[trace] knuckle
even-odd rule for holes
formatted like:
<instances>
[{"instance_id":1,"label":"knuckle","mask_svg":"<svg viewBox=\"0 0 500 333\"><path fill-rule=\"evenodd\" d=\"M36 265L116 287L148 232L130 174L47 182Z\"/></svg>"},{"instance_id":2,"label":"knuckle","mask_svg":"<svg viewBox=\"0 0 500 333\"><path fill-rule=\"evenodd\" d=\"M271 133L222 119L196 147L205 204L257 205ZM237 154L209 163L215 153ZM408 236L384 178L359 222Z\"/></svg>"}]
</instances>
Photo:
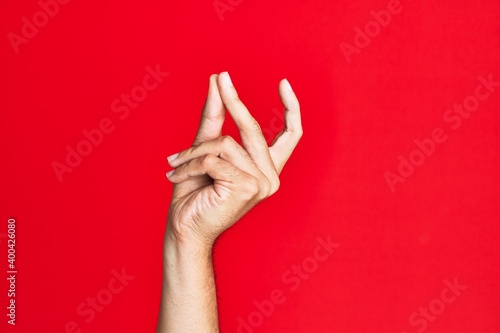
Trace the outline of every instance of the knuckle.
<instances>
[{"instance_id":1,"label":"knuckle","mask_svg":"<svg viewBox=\"0 0 500 333\"><path fill-rule=\"evenodd\" d=\"M248 123L250 130L255 131L261 131L261 127L259 123L253 118L250 120L249 121L249 125Z\"/></svg>"},{"instance_id":2,"label":"knuckle","mask_svg":"<svg viewBox=\"0 0 500 333\"><path fill-rule=\"evenodd\" d=\"M237 94L237 93L234 89L233 91L233 95L228 97L227 102L230 107L238 107L243 103Z\"/></svg>"},{"instance_id":3,"label":"knuckle","mask_svg":"<svg viewBox=\"0 0 500 333\"><path fill-rule=\"evenodd\" d=\"M301 138L303 135L303 131L302 126L299 126L299 127L296 131L298 137Z\"/></svg>"},{"instance_id":4,"label":"knuckle","mask_svg":"<svg viewBox=\"0 0 500 333\"><path fill-rule=\"evenodd\" d=\"M294 136L300 139L302 137L303 133L302 126L296 126L298 127L293 127L287 128L288 133L289 132Z\"/></svg>"},{"instance_id":5,"label":"knuckle","mask_svg":"<svg viewBox=\"0 0 500 333\"><path fill-rule=\"evenodd\" d=\"M270 195L271 195L277 192L280 186L280 180L278 176L275 176L271 182L271 186Z\"/></svg>"},{"instance_id":6,"label":"knuckle","mask_svg":"<svg viewBox=\"0 0 500 333\"><path fill-rule=\"evenodd\" d=\"M232 103L237 104L243 103L236 91L235 89L234 89L232 98L230 99Z\"/></svg>"},{"instance_id":7,"label":"knuckle","mask_svg":"<svg viewBox=\"0 0 500 333\"><path fill-rule=\"evenodd\" d=\"M290 110L293 111L295 113L299 113L300 115L301 109L300 102L296 99L291 103Z\"/></svg>"},{"instance_id":8,"label":"knuckle","mask_svg":"<svg viewBox=\"0 0 500 333\"><path fill-rule=\"evenodd\" d=\"M236 142L231 136L225 135L226 136L221 136L219 140L222 149L224 149L234 145Z\"/></svg>"},{"instance_id":9,"label":"knuckle","mask_svg":"<svg viewBox=\"0 0 500 333\"><path fill-rule=\"evenodd\" d=\"M200 163L203 167L208 167L212 165L216 162L216 158L215 156L211 154L207 154L202 157L201 156Z\"/></svg>"},{"instance_id":10,"label":"knuckle","mask_svg":"<svg viewBox=\"0 0 500 333\"><path fill-rule=\"evenodd\" d=\"M242 191L246 199L250 199L253 198L258 195L259 191L259 183L258 179L252 176L247 179L246 179L243 186Z\"/></svg>"},{"instance_id":11,"label":"knuckle","mask_svg":"<svg viewBox=\"0 0 500 333\"><path fill-rule=\"evenodd\" d=\"M261 200L266 198L270 196L272 187L271 182L266 178L265 180L261 182L259 189L258 195Z\"/></svg>"},{"instance_id":12,"label":"knuckle","mask_svg":"<svg viewBox=\"0 0 500 333\"><path fill-rule=\"evenodd\" d=\"M179 157L190 156L194 154L197 150L199 146L200 145L195 145L185 150L179 154Z\"/></svg>"},{"instance_id":13,"label":"knuckle","mask_svg":"<svg viewBox=\"0 0 500 333\"><path fill-rule=\"evenodd\" d=\"M180 175L185 173L189 168L192 164L192 161L190 161L181 165L176 168L174 174Z\"/></svg>"}]
</instances>

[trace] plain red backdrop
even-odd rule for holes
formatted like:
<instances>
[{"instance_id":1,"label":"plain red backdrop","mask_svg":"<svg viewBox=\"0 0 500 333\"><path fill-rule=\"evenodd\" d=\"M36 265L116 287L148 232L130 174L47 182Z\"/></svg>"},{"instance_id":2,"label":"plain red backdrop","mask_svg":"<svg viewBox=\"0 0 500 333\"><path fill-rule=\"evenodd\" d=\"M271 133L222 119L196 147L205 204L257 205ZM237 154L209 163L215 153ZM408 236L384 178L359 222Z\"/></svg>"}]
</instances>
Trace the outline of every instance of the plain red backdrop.
<instances>
[{"instance_id":1,"label":"plain red backdrop","mask_svg":"<svg viewBox=\"0 0 500 333\"><path fill-rule=\"evenodd\" d=\"M276 128L276 109L282 110L277 93L278 81L286 76L301 100L304 136L282 175L282 187L276 195L261 204L221 238L214 251L222 332L237 332L238 317L247 318L274 288L283 290L287 300L253 330L257 332L418 332L407 318L440 297L445 280L457 280L468 288L427 325L425 332L500 332L499 299L499 133L500 87L455 131L442 121L446 110L474 93L480 75L500 81L500 1L401 0L402 11L347 62L339 44L354 44L355 27L363 28L374 18L370 12L388 8L388 0L224 1L231 8L219 16L212 1L68 1L44 24L41 14L37 33L18 45L18 54L9 39L13 33L22 36L23 16L32 22L42 6L36 1L8 1L1 2L1 155L0 276L7 276L7 218L17 218L17 326L7 325L7 283L3 277L0 284L1 326L4 332L62 332L71 321L83 332L154 332L161 285L162 242L171 187L164 174L169 170L166 156L191 146L206 94L209 74L228 70L244 102L268 133ZM416 147L414 140L428 138L436 126L445 129L448 137L393 193L384 178L385 171L397 172L399 154L407 157ZM65 163L67 145L74 149L86 138L81 131L94 129L107 117L115 127L60 183L53 169L53 162ZM318 237L328 237L341 245L292 292L282 275L314 253ZM113 102L142 83L149 66L169 73L123 120L111 108ZM76 310L98 294L104 300L114 272L123 270L134 279L88 322ZM227 133L236 135L234 124L228 119Z\"/></svg>"}]
</instances>

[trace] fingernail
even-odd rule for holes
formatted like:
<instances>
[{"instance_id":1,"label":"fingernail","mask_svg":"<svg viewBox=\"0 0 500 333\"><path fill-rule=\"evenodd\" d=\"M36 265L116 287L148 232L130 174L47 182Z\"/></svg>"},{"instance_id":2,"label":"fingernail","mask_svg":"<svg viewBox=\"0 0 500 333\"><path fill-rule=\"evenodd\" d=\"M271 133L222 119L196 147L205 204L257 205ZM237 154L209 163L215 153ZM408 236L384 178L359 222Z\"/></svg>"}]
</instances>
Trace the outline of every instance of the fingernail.
<instances>
[{"instance_id":1,"label":"fingernail","mask_svg":"<svg viewBox=\"0 0 500 333\"><path fill-rule=\"evenodd\" d=\"M180 153L175 153L177 154L174 154L170 156L167 157L167 160L170 162L177 158L179 154Z\"/></svg>"},{"instance_id":2,"label":"fingernail","mask_svg":"<svg viewBox=\"0 0 500 333\"><path fill-rule=\"evenodd\" d=\"M285 87L290 90L293 91L293 90L288 80L285 78L284 81Z\"/></svg>"},{"instance_id":3,"label":"fingernail","mask_svg":"<svg viewBox=\"0 0 500 333\"><path fill-rule=\"evenodd\" d=\"M230 87L233 86L230 76L228 72L224 72L223 75L223 79L225 84Z\"/></svg>"},{"instance_id":4,"label":"fingernail","mask_svg":"<svg viewBox=\"0 0 500 333\"><path fill-rule=\"evenodd\" d=\"M174 172L175 170L175 169L170 171L166 174L168 178L170 178Z\"/></svg>"}]
</instances>

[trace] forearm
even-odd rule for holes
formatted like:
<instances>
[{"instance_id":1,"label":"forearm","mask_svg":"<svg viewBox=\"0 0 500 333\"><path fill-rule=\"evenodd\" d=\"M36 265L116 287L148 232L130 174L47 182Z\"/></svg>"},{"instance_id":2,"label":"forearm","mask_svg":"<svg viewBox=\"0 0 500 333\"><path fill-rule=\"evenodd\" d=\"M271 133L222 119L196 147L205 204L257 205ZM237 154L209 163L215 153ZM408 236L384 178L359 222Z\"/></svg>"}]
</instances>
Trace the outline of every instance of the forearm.
<instances>
[{"instance_id":1,"label":"forearm","mask_svg":"<svg viewBox=\"0 0 500 333\"><path fill-rule=\"evenodd\" d=\"M182 333L186 332L213 333L219 332L215 285L212 262L212 252L211 247L192 244L180 244L172 235L167 228L164 247L163 282L161 305L157 333Z\"/></svg>"}]
</instances>

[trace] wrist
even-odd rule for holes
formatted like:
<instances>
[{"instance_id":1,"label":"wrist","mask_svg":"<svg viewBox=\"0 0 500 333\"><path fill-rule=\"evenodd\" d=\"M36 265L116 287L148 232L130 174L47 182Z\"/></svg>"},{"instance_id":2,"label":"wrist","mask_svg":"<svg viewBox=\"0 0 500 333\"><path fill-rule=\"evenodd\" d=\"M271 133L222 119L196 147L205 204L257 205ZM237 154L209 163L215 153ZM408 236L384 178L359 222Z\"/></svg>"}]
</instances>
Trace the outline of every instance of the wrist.
<instances>
[{"instance_id":1,"label":"wrist","mask_svg":"<svg viewBox=\"0 0 500 333\"><path fill-rule=\"evenodd\" d=\"M165 278L164 282L172 292L179 292L185 290L189 290L195 294L200 293L207 288L207 285L211 286L214 284L213 279L207 280L207 276L213 276L212 247L200 242L181 240L177 237L167 228L164 245L164 273Z\"/></svg>"},{"instance_id":2,"label":"wrist","mask_svg":"<svg viewBox=\"0 0 500 333\"><path fill-rule=\"evenodd\" d=\"M174 260L175 259L182 260L197 261L211 259L212 254L213 242L204 240L197 239L196 237L189 237L183 236L173 230L171 221L169 220L167 225L164 242L164 254L166 259Z\"/></svg>"}]
</instances>

